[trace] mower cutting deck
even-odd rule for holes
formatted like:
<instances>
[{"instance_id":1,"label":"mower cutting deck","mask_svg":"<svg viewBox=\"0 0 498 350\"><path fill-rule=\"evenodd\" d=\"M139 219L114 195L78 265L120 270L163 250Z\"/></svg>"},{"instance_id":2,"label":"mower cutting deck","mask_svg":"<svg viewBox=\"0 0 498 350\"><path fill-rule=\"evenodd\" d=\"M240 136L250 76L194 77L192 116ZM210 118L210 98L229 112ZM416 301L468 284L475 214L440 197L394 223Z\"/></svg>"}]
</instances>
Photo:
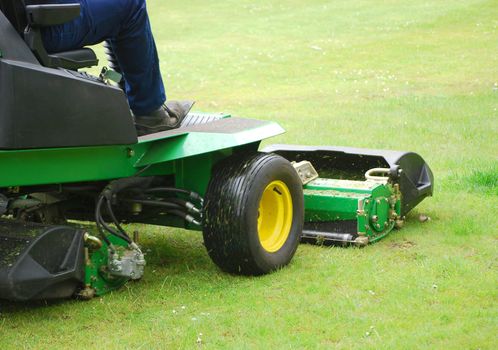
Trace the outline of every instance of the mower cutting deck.
<instances>
[{"instance_id":1,"label":"mower cutting deck","mask_svg":"<svg viewBox=\"0 0 498 350\"><path fill-rule=\"evenodd\" d=\"M306 208L303 241L322 244L349 243L363 245L377 241L384 237L396 227L402 228L406 214L426 197L433 194L433 175L429 167L419 155L412 152L407 152L326 146L322 147L282 145L272 145L262 151L278 154L293 162L309 161L316 173L315 179L306 183L304 187L305 206Z\"/></svg>"},{"instance_id":2,"label":"mower cutting deck","mask_svg":"<svg viewBox=\"0 0 498 350\"><path fill-rule=\"evenodd\" d=\"M0 185L0 298L12 300L54 299L75 296L86 299L117 289L130 280L139 280L145 272L146 261L135 236L131 237L123 227L122 223L143 223L202 231L205 245L211 258L222 270L235 274L259 275L274 271L290 262L301 240L322 243L338 242L362 245L379 240L403 222L406 213L432 192L432 173L421 157L413 153L340 148L275 145L258 152L260 141L285 132L277 123L235 117L225 114L190 113L178 129L137 137L123 90L106 77L119 75L107 70L98 78L78 70L97 63L90 49L48 55L41 44L40 28L78 15L78 3L61 6L48 5L26 6L28 29L18 32L13 24L19 16L7 18L0 12ZM94 228L78 225L80 221L96 222Z\"/></svg>"}]
</instances>

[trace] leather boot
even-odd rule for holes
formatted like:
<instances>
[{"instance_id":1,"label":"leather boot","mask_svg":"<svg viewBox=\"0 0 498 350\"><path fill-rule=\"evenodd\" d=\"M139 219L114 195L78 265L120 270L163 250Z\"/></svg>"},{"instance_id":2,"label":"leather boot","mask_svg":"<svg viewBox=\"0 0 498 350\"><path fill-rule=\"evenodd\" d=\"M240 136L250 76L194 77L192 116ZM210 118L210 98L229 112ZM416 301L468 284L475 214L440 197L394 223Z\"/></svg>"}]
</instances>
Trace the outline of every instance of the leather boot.
<instances>
[{"instance_id":1,"label":"leather boot","mask_svg":"<svg viewBox=\"0 0 498 350\"><path fill-rule=\"evenodd\" d=\"M178 128L185 117L189 112L195 102L191 101L166 101L165 104L155 111L145 116L135 116L135 126L137 131L137 135L140 136L159 132L172 129Z\"/></svg>"}]
</instances>

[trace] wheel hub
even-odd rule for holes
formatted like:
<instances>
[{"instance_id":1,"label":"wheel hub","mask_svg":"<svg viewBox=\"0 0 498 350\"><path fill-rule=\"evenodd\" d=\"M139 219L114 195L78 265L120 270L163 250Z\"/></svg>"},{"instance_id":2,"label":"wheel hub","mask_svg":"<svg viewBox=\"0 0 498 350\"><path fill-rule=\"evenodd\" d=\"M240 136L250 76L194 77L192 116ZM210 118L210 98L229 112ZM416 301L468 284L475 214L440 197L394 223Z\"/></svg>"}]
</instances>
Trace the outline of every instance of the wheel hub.
<instances>
[{"instance_id":1,"label":"wheel hub","mask_svg":"<svg viewBox=\"0 0 498 350\"><path fill-rule=\"evenodd\" d=\"M288 238L292 224L293 210L292 199L291 194L286 184L281 181L277 180L270 183L264 190L259 204L258 219L258 234L261 245L267 252L276 252L284 245Z\"/></svg>"}]
</instances>

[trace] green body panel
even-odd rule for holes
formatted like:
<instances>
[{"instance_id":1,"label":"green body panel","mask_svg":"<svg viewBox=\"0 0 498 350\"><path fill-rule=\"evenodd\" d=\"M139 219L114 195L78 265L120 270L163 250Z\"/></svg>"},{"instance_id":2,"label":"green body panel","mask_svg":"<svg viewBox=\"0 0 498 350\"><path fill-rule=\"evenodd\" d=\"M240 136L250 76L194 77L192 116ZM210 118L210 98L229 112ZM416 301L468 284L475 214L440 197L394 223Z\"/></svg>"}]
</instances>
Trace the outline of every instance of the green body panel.
<instances>
[{"instance_id":1,"label":"green body panel","mask_svg":"<svg viewBox=\"0 0 498 350\"><path fill-rule=\"evenodd\" d=\"M159 139L143 140L139 144L151 144L136 163L135 167L142 167L150 164L154 164L183 158L195 155L204 154L243 145L251 144L276 135L283 133L284 131L276 122L262 122L258 121L259 126L241 130L236 130L235 123L241 120L249 120L240 118L226 118L217 122L224 124L225 132L221 133L213 132L198 132L192 131L178 134ZM234 128L236 131L230 133L230 128Z\"/></svg>"},{"instance_id":2,"label":"green body panel","mask_svg":"<svg viewBox=\"0 0 498 350\"><path fill-rule=\"evenodd\" d=\"M324 222L346 220L357 220L357 231L350 233L368 237L371 243L383 237L393 229L397 218L400 216L400 195L396 188L388 184L371 181L358 181L327 179L318 178L304 186L305 212L305 222Z\"/></svg>"},{"instance_id":3,"label":"green body panel","mask_svg":"<svg viewBox=\"0 0 498 350\"><path fill-rule=\"evenodd\" d=\"M240 118L228 118L217 120L220 132L213 131L205 132L194 127L186 131L179 129L169 132L160 133L140 138L136 144L128 145L105 146L9 151L0 151L0 162L2 169L0 176L0 187L9 187L106 180L132 176L146 167L141 176L178 174L177 182L192 190L205 188L210 177L210 169L217 160L232 153L233 149L240 147L249 147L256 150L261 140L285 132L278 124L273 122L252 122L250 127L244 130L234 127L236 122L253 121ZM198 169L193 172L185 169Z\"/></svg>"},{"instance_id":4,"label":"green body panel","mask_svg":"<svg viewBox=\"0 0 498 350\"><path fill-rule=\"evenodd\" d=\"M347 220L351 220L356 218L356 212L358 208L358 202L370 197L368 194L362 194L351 192L346 192L323 188L321 189L308 189L306 185L304 190L305 206L305 221L324 221Z\"/></svg>"}]
</instances>

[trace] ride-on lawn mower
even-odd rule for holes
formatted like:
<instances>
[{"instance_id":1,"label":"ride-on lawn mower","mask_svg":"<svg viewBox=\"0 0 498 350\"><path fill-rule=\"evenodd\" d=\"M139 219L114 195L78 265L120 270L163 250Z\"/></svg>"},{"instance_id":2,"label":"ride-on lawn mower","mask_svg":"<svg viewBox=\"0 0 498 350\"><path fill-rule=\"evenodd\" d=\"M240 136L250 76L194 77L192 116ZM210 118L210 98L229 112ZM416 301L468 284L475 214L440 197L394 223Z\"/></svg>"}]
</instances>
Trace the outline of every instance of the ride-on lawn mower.
<instances>
[{"instance_id":1,"label":"ride-on lawn mower","mask_svg":"<svg viewBox=\"0 0 498 350\"><path fill-rule=\"evenodd\" d=\"M233 117L225 114L190 113L178 129L137 137L132 117L123 90L113 80L119 81L119 72L110 69L95 77L78 70L98 64L94 52L88 48L48 55L41 40L40 28L66 22L79 15L79 4L25 6L29 26L21 30L16 27L16 17L0 11L0 298L12 300L54 299L75 296L87 299L118 288L128 281L142 278L146 261L134 237L130 237L122 226L123 222L179 227L201 231L210 257L223 270L231 273L257 275L268 273L290 262L300 241L364 245L378 240L402 224L406 213L432 192L433 174L421 157L414 153L331 147L311 147L276 145L258 151L261 140L283 133L278 123ZM89 232L77 221L95 221L96 233Z\"/></svg>"}]
</instances>

